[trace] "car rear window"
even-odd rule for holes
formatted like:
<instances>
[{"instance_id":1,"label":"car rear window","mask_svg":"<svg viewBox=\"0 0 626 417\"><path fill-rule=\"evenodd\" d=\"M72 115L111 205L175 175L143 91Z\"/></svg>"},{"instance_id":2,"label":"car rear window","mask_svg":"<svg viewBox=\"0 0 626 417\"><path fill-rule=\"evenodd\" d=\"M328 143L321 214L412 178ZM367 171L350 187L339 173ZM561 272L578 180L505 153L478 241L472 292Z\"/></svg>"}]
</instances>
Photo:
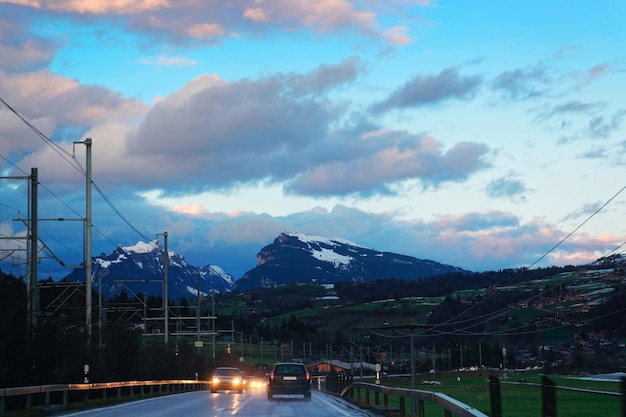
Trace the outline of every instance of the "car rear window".
<instances>
[{"instance_id":1,"label":"car rear window","mask_svg":"<svg viewBox=\"0 0 626 417\"><path fill-rule=\"evenodd\" d=\"M304 367L300 365L281 365L277 367L275 371L275 375L303 375L305 374Z\"/></svg>"}]
</instances>

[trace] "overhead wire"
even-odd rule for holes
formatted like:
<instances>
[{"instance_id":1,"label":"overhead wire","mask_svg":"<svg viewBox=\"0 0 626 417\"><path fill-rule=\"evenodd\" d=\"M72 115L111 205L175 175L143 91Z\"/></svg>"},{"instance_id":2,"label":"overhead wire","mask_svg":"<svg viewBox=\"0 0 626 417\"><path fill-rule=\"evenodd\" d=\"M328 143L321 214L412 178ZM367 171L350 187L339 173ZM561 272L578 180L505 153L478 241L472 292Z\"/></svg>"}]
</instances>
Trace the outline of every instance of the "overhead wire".
<instances>
[{"instance_id":1,"label":"overhead wire","mask_svg":"<svg viewBox=\"0 0 626 417\"><path fill-rule=\"evenodd\" d=\"M0 96L0 102L4 104L7 108L23 122L41 139L69 164L84 176L87 175L86 171L78 161L73 153L71 154L50 139L35 126L31 123ZM110 208L117 214L119 218L141 237L146 240L152 240L139 231L121 212L105 194L101 188L93 180L90 182ZM40 185L54 197L80 217L81 215L55 194L51 190L40 183ZM90 225L105 239L115 246L115 243L98 228L94 224ZM27 175L22 169L18 167L6 158L0 155L5 160L21 172Z\"/></svg>"},{"instance_id":2,"label":"overhead wire","mask_svg":"<svg viewBox=\"0 0 626 417\"><path fill-rule=\"evenodd\" d=\"M80 170L81 169L71 162L71 155L61 147L53 141L51 140L24 117L8 103L0 96L0 101L15 115L24 123L39 137L47 144L60 156L67 162L76 169ZM69 155L70 159L67 158Z\"/></svg>"},{"instance_id":3,"label":"overhead wire","mask_svg":"<svg viewBox=\"0 0 626 417\"><path fill-rule=\"evenodd\" d=\"M525 269L530 269L536 265L549 254L555 250L572 236L589 221L616 198L626 189L626 184L590 215L581 223L542 255L529 266ZM442 326L446 326L462 324L468 321L454 321L468 312L478 307L482 303L483 303L494 294L491 294L474 305L448 320L438 325ZM526 272L525 270L518 274L517 274L503 285L509 285L515 281ZM489 317L490 320L508 312L508 308L504 307L494 315ZM543 295L543 292L531 297L531 300L535 299ZM544 292L548 291L550 289L546 289Z\"/></svg>"},{"instance_id":4,"label":"overhead wire","mask_svg":"<svg viewBox=\"0 0 626 417\"><path fill-rule=\"evenodd\" d=\"M441 323L435 324L427 329L415 332L412 335L424 336L427 332L445 334L450 335L455 334L459 334L459 330L452 331L437 331L438 328L453 326L457 327L466 324L471 323L471 327L482 325L509 312L511 307L507 306L500 309L482 316L482 321L475 321L481 317L473 317L461 320L461 317L485 302L490 298L494 296L494 292L467 309ZM558 242L543 254L528 267L525 268L519 273L503 284L505 286L517 281L526 271L537 265L543 259L569 239L588 222L616 198L626 189L626 184L613 195L603 204L591 214L581 223ZM546 294L547 292L552 290L552 287L548 287L530 298L529 302ZM609 254L615 252L625 245L626 241L614 249L609 252ZM379 336L392 337L388 335L378 334ZM405 337L411 334L407 334Z\"/></svg>"}]
</instances>

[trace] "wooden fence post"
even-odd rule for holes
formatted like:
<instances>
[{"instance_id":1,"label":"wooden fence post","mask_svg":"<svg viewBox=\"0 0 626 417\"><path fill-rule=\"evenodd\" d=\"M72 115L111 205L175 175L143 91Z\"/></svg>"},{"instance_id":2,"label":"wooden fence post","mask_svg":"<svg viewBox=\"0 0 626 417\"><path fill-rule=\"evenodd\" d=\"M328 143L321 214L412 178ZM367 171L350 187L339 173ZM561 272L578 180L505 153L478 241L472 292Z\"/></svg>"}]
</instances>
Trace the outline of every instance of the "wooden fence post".
<instances>
[{"instance_id":1,"label":"wooden fence post","mask_svg":"<svg viewBox=\"0 0 626 417\"><path fill-rule=\"evenodd\" d=\"M490 375L489 378L490 382L489 386L490 390L490 395L491 417L502 417L501 393L500 388L500 383L498 378L494 375Z\"/></svg>"},{"instance_id":2,"label":"wooden fence post","mask_svg":"<svg viewBox=\"0 0 626 417\"><path fill-rule=\"evenodd\" d=\"M626 376L623 376L622 379L622 417L626 417Z\"/></svg>"},{"instance_id":3,"label":"wooden fence post","mask_svg":"<svg viewBox=\"0 0 626 417\"><path fill-rule=\"evenodd\" d=\"M555 382L545 376L542 376L542 417L556 417L556 389Z\"/></svg>"}]
</instances>

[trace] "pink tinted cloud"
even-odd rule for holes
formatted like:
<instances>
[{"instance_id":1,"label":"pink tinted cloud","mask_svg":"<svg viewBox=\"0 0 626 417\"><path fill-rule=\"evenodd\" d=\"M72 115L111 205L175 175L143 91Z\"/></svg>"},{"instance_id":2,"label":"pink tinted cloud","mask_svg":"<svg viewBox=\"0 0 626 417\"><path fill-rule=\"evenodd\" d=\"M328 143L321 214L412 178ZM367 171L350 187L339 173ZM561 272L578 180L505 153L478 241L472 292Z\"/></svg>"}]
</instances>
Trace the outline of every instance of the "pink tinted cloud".
<instances>
[{"instance_id":1,"label":"pink tinted cloud","mask_svg":"<svg viewBox=\"0 0 626 417\"><path fill-rule=\"evenodd\" d=\"M156 30L168 32L174 39L207 40L214 41L229 34L245 32L246 28L256 31L260 26L267 27L271 26L286 31L294 31L305 29L324 34L347 30L357 32L364 36L381 38L390 45L406 45L413 42L404 26L383 28L378 21L382 13L403 17L405 10L413 6L425 7L429 2L424 0L412 1L399 0L382 3L344 0L246 0L234 2L208 1L138 0L8 0L8 2L35 9L80 15L114 15L131 17L130 26L140 31L152 31Z\"/></svg>"},{"instance_id":2,"label":"pink tinted cloud","mask_svg":"<svg viewBox=\"0 0 626 417\"><path fill-rule=\"evenodd\" d=\"M57 11L79 13L102 14L110 13L115 14L131 14L157 10L173 6L169 0L88 0L84 1L72 0L7 0L7 2L39 9L45 9Z\"/></svg>"},{"instance_id":3,"label":"pink tinted cloud","mask_svg":"<svg viewBox=\"0 0 626 417\"><path fill-rule=\"evenodd\" d=\"M173 207L172 211L183 214L187 214L196 216L208 213L205 207L199 203L192 204L186 203L184 204Z\"/></svg>"},{"instance_id":4,"label":"pink tinted cloud","mask_svg":"<svg viewBox=\"0 0 626 417\"><path fill-rule=\"evenodd\" d=\"M54 73L48 70L43 70L20 74L9 74L0 70L0 91L3 91L3 98L8 102L21 114L29 119L33 118L48 117L53 118L58 125L68 124L87 125L117 118L130 121L142 116L146 108L143 104L124 97L103 87L83 85L76 81Z\"/></svg>"},{"instance_id":5,"label":"pink tinted cloud","mask_svg":"<svg viewBox=\"0 0 626 417\"><path fill-rule=\"evenodd\" d=\"M405 26L397 26L383 31L383 35L387 42L388 43L394 45L398 45L402 46L411 44L413 41L411 37L407 35L408 28Z\"/></svg>"},{"instance_id":6,"label":"pink tinted cloud","mask_svg":"<svg viewBox=\"0 0 626 417\"><path fill-rule=\"evenodd\" d=\"M249 8L244 11L243 16L244 18L249 19L256 22L265 22L269 21L269 17L266 12L261 8L258 7L254 8Z\"/></svg>"}]
</instances>

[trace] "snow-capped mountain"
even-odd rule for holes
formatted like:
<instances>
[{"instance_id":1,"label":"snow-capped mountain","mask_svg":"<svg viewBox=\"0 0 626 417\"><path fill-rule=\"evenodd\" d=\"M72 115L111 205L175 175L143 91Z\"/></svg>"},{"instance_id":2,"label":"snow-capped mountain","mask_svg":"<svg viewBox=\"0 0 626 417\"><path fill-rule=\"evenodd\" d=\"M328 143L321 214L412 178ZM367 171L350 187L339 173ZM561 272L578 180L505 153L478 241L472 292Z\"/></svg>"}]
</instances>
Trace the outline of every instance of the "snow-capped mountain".
<instances>
[{"instance_id":1,"label":"snow-capped mountain","mask_svg":"<svg viewBox=\"0 0 626 417\"><path fill-rule=\"evenodd\" d=\"M148 243L139 241L136 245L127 247L117 246L113 252L92 258L92 268L93 286L97 291L100 280L102 283L102 292L105 297L123 291L136 294L145 292L149 295L163 295L164 265L164 251L156 240ZM198 285L198 273L200 277L200 293L205 295L213 291L218 292L227 292L233 290L234 278L217 266L208 264L198 267L189 265L183 256L168 249L169 262L168 267L168 295L171 299L196 297ZM63 279L64 281L85 282L85 273L83 268L78 268Z\"/></svg>"},{"instance_id":2,"label":"snow-capped mountain","mask_svg":"<svg viewBox=\"0 0 626 417\"><path fill-rule=\"evenodd\" d=\"M463 272L463 269L429 260L424 260L408 256L374 250L343 239L333 238L332 239L298 233L282 233L269 245L261 249L257 256L257 266L235 282L235 290L244 290L268 286L287 284L296 282L311 283L358 282L389 278L410 279L414 280L451 272Z\"/></svg>"}]
</instances>

